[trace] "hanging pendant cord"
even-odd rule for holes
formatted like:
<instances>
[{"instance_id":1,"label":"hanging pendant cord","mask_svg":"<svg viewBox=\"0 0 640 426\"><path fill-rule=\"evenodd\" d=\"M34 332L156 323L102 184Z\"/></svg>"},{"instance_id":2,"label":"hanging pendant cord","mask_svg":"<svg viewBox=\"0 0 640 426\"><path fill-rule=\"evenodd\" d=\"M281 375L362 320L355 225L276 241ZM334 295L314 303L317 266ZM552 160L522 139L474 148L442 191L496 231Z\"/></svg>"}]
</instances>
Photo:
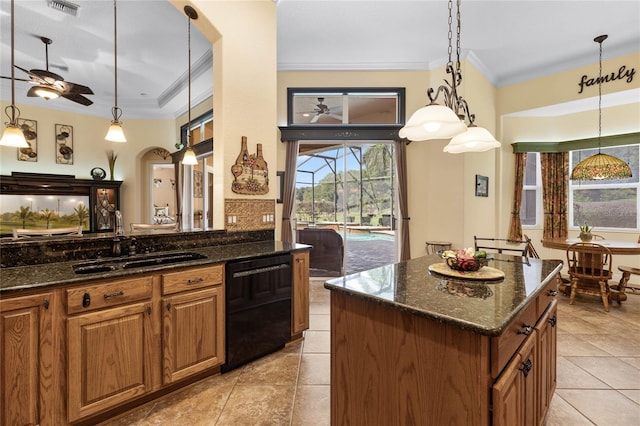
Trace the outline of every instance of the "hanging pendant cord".
<instances>
[{"instance_id":1,"label":"hanging pendant cord","mask_svg":"<svg viewBox=\"0 0 640 426\"><path fill-rule=\"evenodd\" d=\"M117 13L116 0L114 0L114 80L115 96L115 100L114 105L117 110L118 106L117 101L118 96L117 91L117 72L118 68L117 63L117 56L118 58L117 51Z\"/></svg>"},{"instance_id":2,"label":"hanging pendant cord","mask_svg":"<svg viewBox=\"0 0 640 426\"><path fill-rule=\"evenodd\" d=\"M600 155L601 147L602 111L602 43L604 39L599 40L599 71L598 88L599 92L598 103L599 118L598 141L598 148L599 150L598 152Z\"/></svg>"},{"instance_id":3,"label":"hanging pendant cord","mask_svg":"<svg viewBox=\"0 0 640 426\"><path fill-rule=\"evenodd\" d=\"M191 40L191 18L189 15L188 20L188 116L187 139L187 146L191 146L191 142L190 138L191 134Z\"/></svg>"}]
</instances>

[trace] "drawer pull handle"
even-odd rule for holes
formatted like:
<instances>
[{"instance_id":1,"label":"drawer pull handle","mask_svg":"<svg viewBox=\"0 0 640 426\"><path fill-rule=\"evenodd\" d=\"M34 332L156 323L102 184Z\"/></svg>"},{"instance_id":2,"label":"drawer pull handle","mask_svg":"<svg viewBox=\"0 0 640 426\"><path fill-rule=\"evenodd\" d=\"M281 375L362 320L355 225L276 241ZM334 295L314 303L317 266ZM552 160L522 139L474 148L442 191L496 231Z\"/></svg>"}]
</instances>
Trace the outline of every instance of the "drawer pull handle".
<instances>
[{"instance_id":1,"label":"drawer pull handle","mask_svg":"<svg viewBox=\"0 0 640 426\"><path fill-rule=\"evenodd\" d=\"M522 363L522 367L518 369L523 372L524 377L527 377L530 372L532 368L532 363L531 359L526 359L528 360Z\"/></svg>"},{"instance_id":2,"label":"drawer pull handle","mask_svg":"<svg viewBox=\"0 0 640 426\"><path fill-rule=\"evenodd\" d=\"M167 311L170 311L171 309L171 303L168 303L166 307Z\"/></svg>"},{"instance_id":3,"label":"drawer pull handle","mask_svg":"<svg viewBox=\"0 0 640 426\"><path fill-rule=\"evenodd\" d=\"M107 299L115 297L122 296L124 295L124 290L123 292L122 290L117 292L108 294L104 294L104 299Z\"/></svg>"},{"instance_id":4,"label":"drawer pull handle","mask_svg":"<svg viewBox=\"0 0 640 426\"><path fill-rule=\"evenodd\" d=\"M82 306L85 308L89 307L91 302L91 297L89 293L84 293L82 300Z\"/></svg>"},{"instance_id":5,"label":"drawer pull handle","mask_svg":"<svg viewBox=\"0 0 640 426\"><path fill-rule=\"evenodd\" d=\"M533 327L529 325L525 324L523 324L523 328L519 330L518 330L517 334L519 334L530 335L533 331Z\"/></svg>"},{"instance_id":6,"label":"drawer pull handle","mask_svg":"<svg viewBox=\"0 0 640 426\"><path fill-rule=\"evenodd\" d=\"M47 299L45 299L43 303L43 307L47 310L49 309L49 300Z\"/></svg>"},{"instance_id":7,"label":"drawer pull handle","mask_svg":"<svg viewBox=\"0 0 640 426\"><path fill-rule=\"evenodd\" d=\"M548 292L548 296L555 297L558 293L558 291L554 290L549 290Z\"/></svg>"},{"instance_id":8,"label":"drawer pull handle","mask_svg":"<svg viewBox=\"0 0 640 426\"><path fill-rule=\"evenodd\" d=\"M150 315L151 315L152 310L150 306L148 306L146 312L147 310L147 314Z\"/></svg>"},{"instance_id":9,"label":"drawer pull handle","mask_svg":"<svg viewBox=\"0 0 640 426\"><path fill-rule=\"evenodd\" d=\"M194 280L190 279L187 280L187 284L192 284L199 283L204 281L204 278L200 277L199 278L193 279Z\"/></svg>"},{"instance_id":10,"label":"drawer pull handle","mask_svg":"<svg viewBox=\"0 0 640 426\"><path fill-rule=\"evenodd\" d=\"M557 323L557 318L555 315L552 317L548 319L550 320L548 320L552 327L555 327Z\"/></svg>"}]
</instances>

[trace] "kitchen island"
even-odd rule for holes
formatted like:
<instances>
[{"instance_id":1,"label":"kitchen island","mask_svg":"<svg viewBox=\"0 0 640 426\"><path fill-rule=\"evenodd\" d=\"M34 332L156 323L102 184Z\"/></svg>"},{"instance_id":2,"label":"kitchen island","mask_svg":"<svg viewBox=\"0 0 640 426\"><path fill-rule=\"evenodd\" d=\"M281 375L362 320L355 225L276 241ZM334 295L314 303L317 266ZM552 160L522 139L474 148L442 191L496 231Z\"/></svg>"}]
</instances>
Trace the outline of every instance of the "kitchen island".
<instances>
[{"instance_id":1,"label":"kitchen island","mask_svg":"<svg viewBox=\"0 0 640 426\"><path fill-rule=\"evenodd\" d=\"M498 254L488 265L505 273L503 279L488 281L456 278L429 271L429 266L442 261L438 256L431 255L327 281L324 286L331 291L331 421L333 425L346 424L386 425L399 424L434 425L499 425L542 424L555 387L556 295L557 279L562 263L555 260L526 259Z\"/></svg>"}]
</instances>

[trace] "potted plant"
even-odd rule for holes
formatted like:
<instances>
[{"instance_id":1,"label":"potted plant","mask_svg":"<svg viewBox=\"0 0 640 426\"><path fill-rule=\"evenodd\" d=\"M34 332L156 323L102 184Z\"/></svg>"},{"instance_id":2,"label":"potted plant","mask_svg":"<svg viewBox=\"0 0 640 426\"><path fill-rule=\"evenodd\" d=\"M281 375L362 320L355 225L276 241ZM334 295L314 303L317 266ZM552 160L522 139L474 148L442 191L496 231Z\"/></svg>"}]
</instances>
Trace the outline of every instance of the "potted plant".
<instances>
[{"instance_id":1,"label":"potted plant","mask_svg":"<svg viewBox=\"0 0 640 426\"><path fill-rule=\"evenodd\" d=\"M589 227L585 222L585 224L580 226L580 232L579 237L583 242L587 242L592 240L592 236L591 232L593 227Z\"/></svg>"}]
</instances>

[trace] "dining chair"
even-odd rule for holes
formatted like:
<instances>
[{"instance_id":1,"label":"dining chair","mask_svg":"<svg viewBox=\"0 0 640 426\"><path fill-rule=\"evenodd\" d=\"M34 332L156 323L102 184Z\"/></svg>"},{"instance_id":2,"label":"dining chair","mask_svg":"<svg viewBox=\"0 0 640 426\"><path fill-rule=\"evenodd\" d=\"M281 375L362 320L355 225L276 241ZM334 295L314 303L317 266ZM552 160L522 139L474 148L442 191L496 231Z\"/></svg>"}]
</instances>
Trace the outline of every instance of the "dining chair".
<instances>
[{"instance_id":1,"label":"dining chair","mask_svg":"<svg viewBox=\"0 0 640 426\"><path fill-rule=\"evenodd\" d=\"M622 273L619 283L611 286L612 291L611 298L621 304L621 302L627 300L627 295L625 294L628 284L631 275L640 275L640 268L636 268L631 266L626 266L622 265L618 266L618 270ZM640 234L638 238L638 243L640 243Z\"/></svg>"},{"instance_id":2,"label":"dining chair","mask_svg":"<svg viewBox=\"0 0 640 426\"><path fill-rule=\"evenodd\" d=\"M570 245L566 251L568 271L571 281L571 290L569 303L573 304L577 293L600 296L603 302L605 312L609 311L610 288L608 283L612 276L612 256L611 252L608 248L596 243L591 243L579 242Z\"/></svg>"},{"instance_id":3,"label":"dining chair","mask_svg":"<svg viewBox=\"0 0 640 426\"><path fill-rule=\"evenodd\" d=\"M77 226L73 227L58 228L46 229L35 229L13 228L13 238L15 239L37 237L59 236L63 236L82 235L82 226Z\"/></svg>"}]
</instances>

